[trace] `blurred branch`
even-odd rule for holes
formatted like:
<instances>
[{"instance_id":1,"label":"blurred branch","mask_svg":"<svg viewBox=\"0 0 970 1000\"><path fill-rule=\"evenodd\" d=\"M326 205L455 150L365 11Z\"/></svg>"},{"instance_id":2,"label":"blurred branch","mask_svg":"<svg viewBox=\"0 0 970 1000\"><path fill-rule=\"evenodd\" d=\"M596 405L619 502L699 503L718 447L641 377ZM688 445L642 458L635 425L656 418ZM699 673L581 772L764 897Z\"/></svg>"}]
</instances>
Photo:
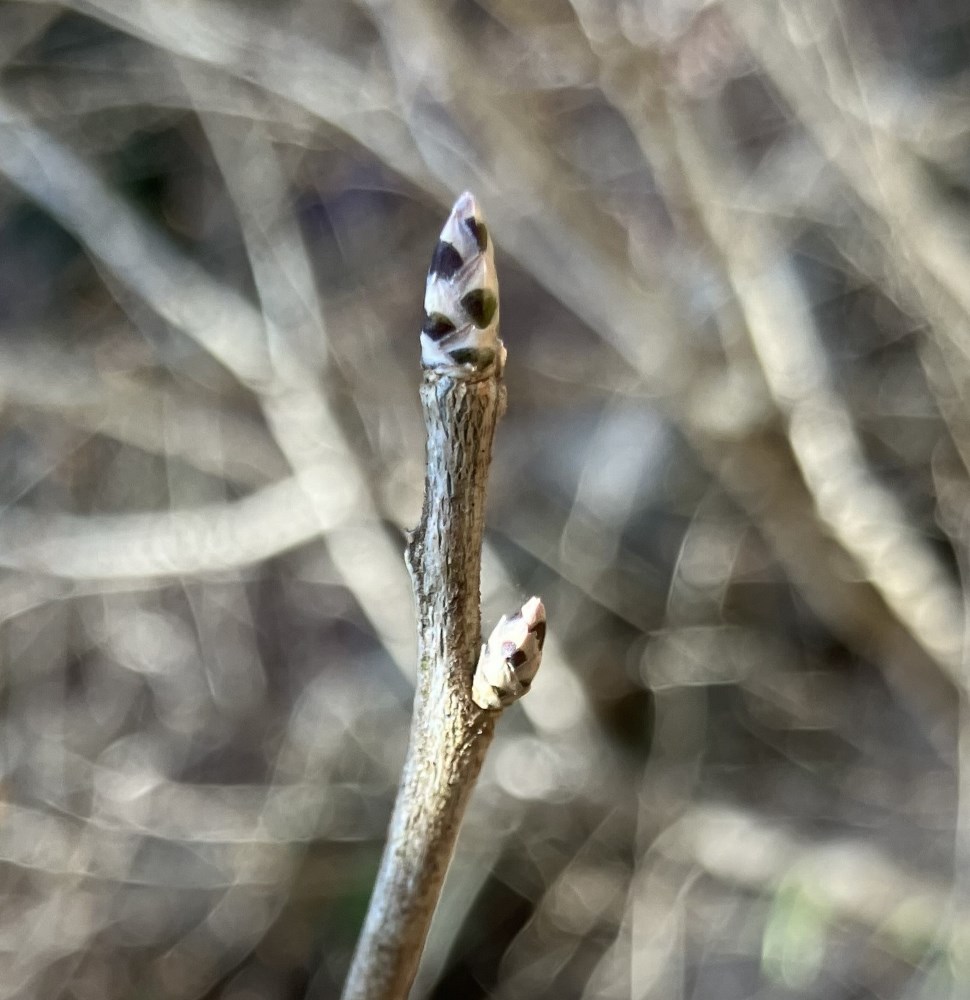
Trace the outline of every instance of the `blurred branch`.
<instances>
[{"instance_id":1,"label":"blurred branch","mask_svg":"<svg viewBox=\"0 0 970 1000\"><path fill-rule=\"evenodd\" d=\"M305 323L301 314L316 293L306 283L300 241L290 236L287 256L292 265L282 290L304 275L302 294L287 302L266 298L275 337L267 344L263 318L240 295L220 285L126 203L87 163L8 105L0 101L0 170L81 238L114 277L145 300L162 317L190 336L260 397L268 421L318 522L317 530L334 531L331 549L402 672L409 675L411 645L402 619L407 605L398 560L389 558L381 529L337 531L351 514L356 515L369 490L357 460L300 357L291 349L281 307ZM270 554L273 545L289 548L313 535L297 516L271 541L264 536L255 546L241 545L238 554L221 553L215 562L242 564L245 552ZM160 543L163 549L183 549L163 573L184 565L185 557L197 570L206 560L189 535L168 520L176 535ZM254 239L252 244L257 282L264 290L277 288L264 271L274 258ZM117 552L121 564L113 569L104 550L97 554L97 570L91 575L132 576L123 552ZM134 531L160 532L158 517L128 523ZM381 571L359 556L362 543L373 553ZM215 524L207 511L193 526L206 531ZM342 496L344 517L335 512ZM264 142L259 161L267 164ZM319 332L320 320L309 318ZM253 125L251 142L259 140Z\"/></svg>"},{"instance_id":2,"label":"blurred branch","mask_svg":"<svg viewBox=\"0 0 970 1000\"><path fill-rule=\"evenodd\" d=\"M249 122L242 136L231 122L204 115L203 122L237 210L265 321L269 361L274 378L260 393L260 402L271 432L291 466L311 507L319 512L321 524L329 522L333 493L342 491L350 500L349 512L365 526L334 525L327 535L328 552L345 582L356 595L401 671L410 679L413 654L406 583L398 555L380 523L369 482L354 444L350 441L321 382L324 371L314 358L329 355L328 337L308 256L290 203L288 186L275 149L262 126ZM191 94L204 90L205 81L190 64L182 68Z\"/></svg>"},{"instance_id":3,"label":"blurred branch","mask_svg":"<svg viewBox=\"0 0 970 1000\"><path fill-rule=\"evenodd\" d=\"M337 496L326 521L321 521L321 510L310 508L298 479L288 478L254 492L237 501L170 510L160 513L76 516L65 514L42 515L18 507L6 510L0 528L0 565L77 580L111 580L185 576L217 573L244 567L277 555L306 542L339 523L341 510L350 498Z\"/></svg>"},{"instance_id":4,"label":"blurred branch","mask_svg":"<svg viewBox=\"0 0 970 1000\"><path fill-rule=\"evenodd\" d=\"M670 859L699 866L717 879L771 895L784 890L800 893L833 918L856 921L916 962L933 947L941 947L959 957L970 932L970 913L953 910L948 887L905 868L864 840L845 838L816 843L797 836L761 815L724 805L698 805L690 808L658 838L656 849Z\"/></svg>"},{"instance_id":5,"label":"blurred branch","mask_svg":"<svg viewBox=\"0 0 970 1000\"><path fill-rule=\"evenodd\" d=\"M169 238L141 218L87 162L0 98L0 172L78 237L115 278L154 308L160 317L188 334L246 385L258 387L267 376L267 357L261 317L236 291L220 286L200 266L180 252Z\"/></svg>"},{"instance_id":6,"label":"blurred branch","mask_svg":"<svg viewBox=\"0 0 970 1000\"><path fill-rule=\"evenodd\" d=\"M379 48L366 55L374 57L359 63L332 48L324 48L318 37L308 38L297 17L293 28L281 27L278 12L262 15L224 0L180 4L178 18L156 16L151 4L126 0L75 0L67 5L84 15L96 18L168 52L224 71L234 82L244 78L325 120L367 148L383 156L396 170L419 186L444 194L443 185L435 185L416 150L413 138L399 116Z\"/></svg>"},{"instance_id":7,"label":"blurred branch","mask_svg":"<svg viewBox=\"0 0 970 1000\"><path fill-rule=\"evenodd\" d=\"M686 405L670 400L676 416L696 451L731 496L746 509L813 610L864 657L874 654L889 680L921 714L938 748L949 747L953 724L954 643L960 642L952 591L931 556L907 528L893 497L888 497L894 539L917 552L924 574L946 598L940 607L923 603L910 587L904 563L888 582L879 575L863 584L847 577L844 553L862 556L863 566L880 558L860 527L831 498L831 486L816 466L810 480L798 466L806 458L819 467L829 454L812 455L779 426L774 412L792 407L775 380L767 386L748 351L737 349L737 340L753 335L744 322L732 321L733 297L718 313L727 368L736 385L711 401L709 412L697 404L712 393L696 391ZM678 148L685 141L668 112L673 84L665 78L664 53L658 49L645 52L631 44L612 12L583 0L574 0L573 5L603 66L602 75L608 99L623 114L652 169L676 224L686 237L702 244L709 240L707 214L715 210L729 217L732 205L743 204L745 189L730 166L730 147L722 142L717 157L728 166L722 173L714 166L709 183L717 189L696 192L696 164L684 162ZM858 446L850 434L836 457L851 457L852 478L838 496L843 504L850 486L857 506L859 484L875 492L884 507L887 498L863 467ZM775 337L792 323L801 321L800 356L806 353L806 303L791 305L792 315L775 320ZM737 231L724 224L719 232L734 260L740 252ZM762 254L767 280L778 271L777 255ZM821 523L820 512L832 519L834 510L845 529L834 532ZM922 619L928 612L931 619L944 622L945 636L936 635L935 625ZM731 416L755 407L760 409L733 426ZM756 204L749 230L764 225ZM873 591L872 583L886 587L890 602ZM824 491L826 503L821 512L816 505L816 491ZM717 130L719 110L703 125ZM798 290L790 278L785 286L789 297ZM822 359L813 360L816 385ZM764 330L763 311L756 316ZM906 627L898 624L901 611Z\"/></svg>"},{"instance_id":8,"label":"blurred branch","mask_svg":"<svg viewBox=\"0 0 970 1000\"><path fill-rule=\"evenodd\" d=\"M887 227L895 255L906 262L931 293L949 298L966 316L970 315L970 292L966 280L970 259L964 235L968 213L951 199L942 198L920 158L869 115L853 117L840 113L840 108L866 106L868 97L862 88L867 73L858 69L859 56L850 42L855 20L836 2L837 16L820 18L817 7L794 0L777 0L769 4L751 3L729 4L725 8L739 32L795 114L842 172L861 200L870 206ZM970 357L970 346L946 327L937 330L938 335L951 337L966 366ZM796 40L803 33L812 43L799 45Z\"/></svg>"},{"instance_id":9,"label":"blurred branch","mask_svg":"<svg viewBox=\"0 0 970 1000\"><path fill-rule=\"evenodd\" d=\"M832 385L808 301L782 247L761 216L745 217L734 211L724 191L741 187L740 173L729 152L730 144L711 120L701 130L689 105L668 98L667 105L683 169L709 237L724 263L772 397L787 420L788 438L819 517L859 566L892 611L956 685L964 683L959 667L963 638L963 602L936 558L908 524L899 502L868 470L849 412Z\"/></svg>"},{"instance_id":10,"label":"blurred branch","mask_svg":"<svg viewBox=\"0 0 970 1000\"><path fill-rule=\"evenodd\" d=\"M0 343L0 392L4 403L39 413L57 415L77 429L109 437L155 454L181 460L206 473L248 487L263 486L286 475L286 465L264 427L227 407L201 403L187 392L171 387L157 387L147 380L125 372L102 373L65 352L43 349L35 343L43 339L39 331L29 348Z\"/></svg>"}]
</instances>

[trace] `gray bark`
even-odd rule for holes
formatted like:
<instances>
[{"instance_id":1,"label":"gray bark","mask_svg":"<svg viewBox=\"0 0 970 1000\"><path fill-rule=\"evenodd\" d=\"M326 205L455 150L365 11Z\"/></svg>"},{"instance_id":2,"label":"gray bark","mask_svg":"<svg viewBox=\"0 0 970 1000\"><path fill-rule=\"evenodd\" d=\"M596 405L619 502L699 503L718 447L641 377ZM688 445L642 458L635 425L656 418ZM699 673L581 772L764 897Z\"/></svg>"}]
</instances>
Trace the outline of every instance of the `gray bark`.
<instances>
[{"instance_id":1,"label":"gray bark","mask_svg":"<svg viewBox=\"0 0 970 1000\"><path fill-rule=\"evenodd\" d=\"M495 428L504 403L504 387L496 374L476 381L425 372L421 395L429 440L424 507L421 521L409 540L406 555L416 597L419 640L419 673L409 748L387 842L370 905L344 990L343 1000L399 1000L409 993L459 829L461 819L492 737L498 713L481 709L471 699L472 677L481 642L480 571L486 485Z\"/></svg>"}]
</instances>

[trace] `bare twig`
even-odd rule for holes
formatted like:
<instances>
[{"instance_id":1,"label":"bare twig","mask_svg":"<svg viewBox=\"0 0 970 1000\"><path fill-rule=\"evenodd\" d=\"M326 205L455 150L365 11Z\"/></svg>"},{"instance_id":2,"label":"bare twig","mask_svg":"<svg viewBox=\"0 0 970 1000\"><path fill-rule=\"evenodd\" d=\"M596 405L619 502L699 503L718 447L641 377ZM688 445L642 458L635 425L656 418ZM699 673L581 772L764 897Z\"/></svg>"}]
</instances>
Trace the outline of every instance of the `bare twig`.
<instances>
[{"instance_id":1,"label":"bare twig","mask_svg":"<svg viewBox=\"0 0 970 1000\"><path fill-rule=\"evenodd\" d=\"M461 818L493 735L498 711L526 691L538 665L545 632L544 610L536 597L518 615L500 622L483 651L473 682L473 669L481 638L480 577L486 483L496 425L503 409L505 392L501 379L505 350L498 336L498 301L491 241L475 199L468 193L457 200L434 253L425 301L426 317L421 338L425 371L421 392L428 442L424 511L419 525L410 537L406 557L414 588L418 612L419 674L409 749L386 847L371 902L344 991L344 1000L392 1000L408 995L457 835Z\"/></svg>"}]
</instances>

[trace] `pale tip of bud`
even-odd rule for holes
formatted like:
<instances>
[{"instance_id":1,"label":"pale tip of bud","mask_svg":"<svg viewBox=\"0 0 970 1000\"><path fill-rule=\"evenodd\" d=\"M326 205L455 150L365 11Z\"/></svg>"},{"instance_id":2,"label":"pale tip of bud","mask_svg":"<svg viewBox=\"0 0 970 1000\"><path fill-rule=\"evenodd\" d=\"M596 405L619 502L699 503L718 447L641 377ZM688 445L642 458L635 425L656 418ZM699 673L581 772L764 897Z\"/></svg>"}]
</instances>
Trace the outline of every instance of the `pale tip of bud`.
<instances>
[{"instance_id":1,"label":"pale tip of bud","mask_svg":"<svg viewBox=\"0 0 970 1000\"><path fill-rule=\"evenodd\" d=\"M545 621L545 609L541 599L537 596L533 596L521 607L521 614L531 630L533 625Z\"/></svg>"},{"instance_id":2,"label":"pale tip of bud","mask_svg":"<svg viewBox=\"0 0 970 1000\"><path fill-rule=\"evenodd\" d=\"M474 195L469 191L465 191L458 197L454 203L451 214L458 218L481 217L481 213L479 205Z\"/></svg>"}]
</instances>

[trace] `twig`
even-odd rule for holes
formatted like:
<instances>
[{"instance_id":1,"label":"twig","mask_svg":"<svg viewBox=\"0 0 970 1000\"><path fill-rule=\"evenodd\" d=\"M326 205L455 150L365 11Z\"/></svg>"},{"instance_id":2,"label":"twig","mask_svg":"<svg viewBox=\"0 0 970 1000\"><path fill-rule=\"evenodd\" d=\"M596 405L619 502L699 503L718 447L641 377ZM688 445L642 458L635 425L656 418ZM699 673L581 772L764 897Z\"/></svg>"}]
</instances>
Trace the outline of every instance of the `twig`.
<instances>
[{"instance_id":1,"label":"twig","mask_svg":"<svg viewBox=\"0 0 970 1000\"><path fill-rule=\"evenodd\" d=\"M393 1000L407 996L457 836L461 818L492 738L498 711L527 690L539 664L545 631L544 611L538 598L531 599L517 615L500 620L474 669L481 636L480 577L486 483L496 425L504 406L505 390L501 380L505 351L498 337L498 298L491 241L474 197L466 193L458 199L443 229L432 261L425 301L426 318L421 336L424 373L421 394L429 446L422 520L409 539L406 558L415 592L418 616L419 672L409 749L377 881L343 994L345 1000Z\"/></svg>"}]
</instances>

